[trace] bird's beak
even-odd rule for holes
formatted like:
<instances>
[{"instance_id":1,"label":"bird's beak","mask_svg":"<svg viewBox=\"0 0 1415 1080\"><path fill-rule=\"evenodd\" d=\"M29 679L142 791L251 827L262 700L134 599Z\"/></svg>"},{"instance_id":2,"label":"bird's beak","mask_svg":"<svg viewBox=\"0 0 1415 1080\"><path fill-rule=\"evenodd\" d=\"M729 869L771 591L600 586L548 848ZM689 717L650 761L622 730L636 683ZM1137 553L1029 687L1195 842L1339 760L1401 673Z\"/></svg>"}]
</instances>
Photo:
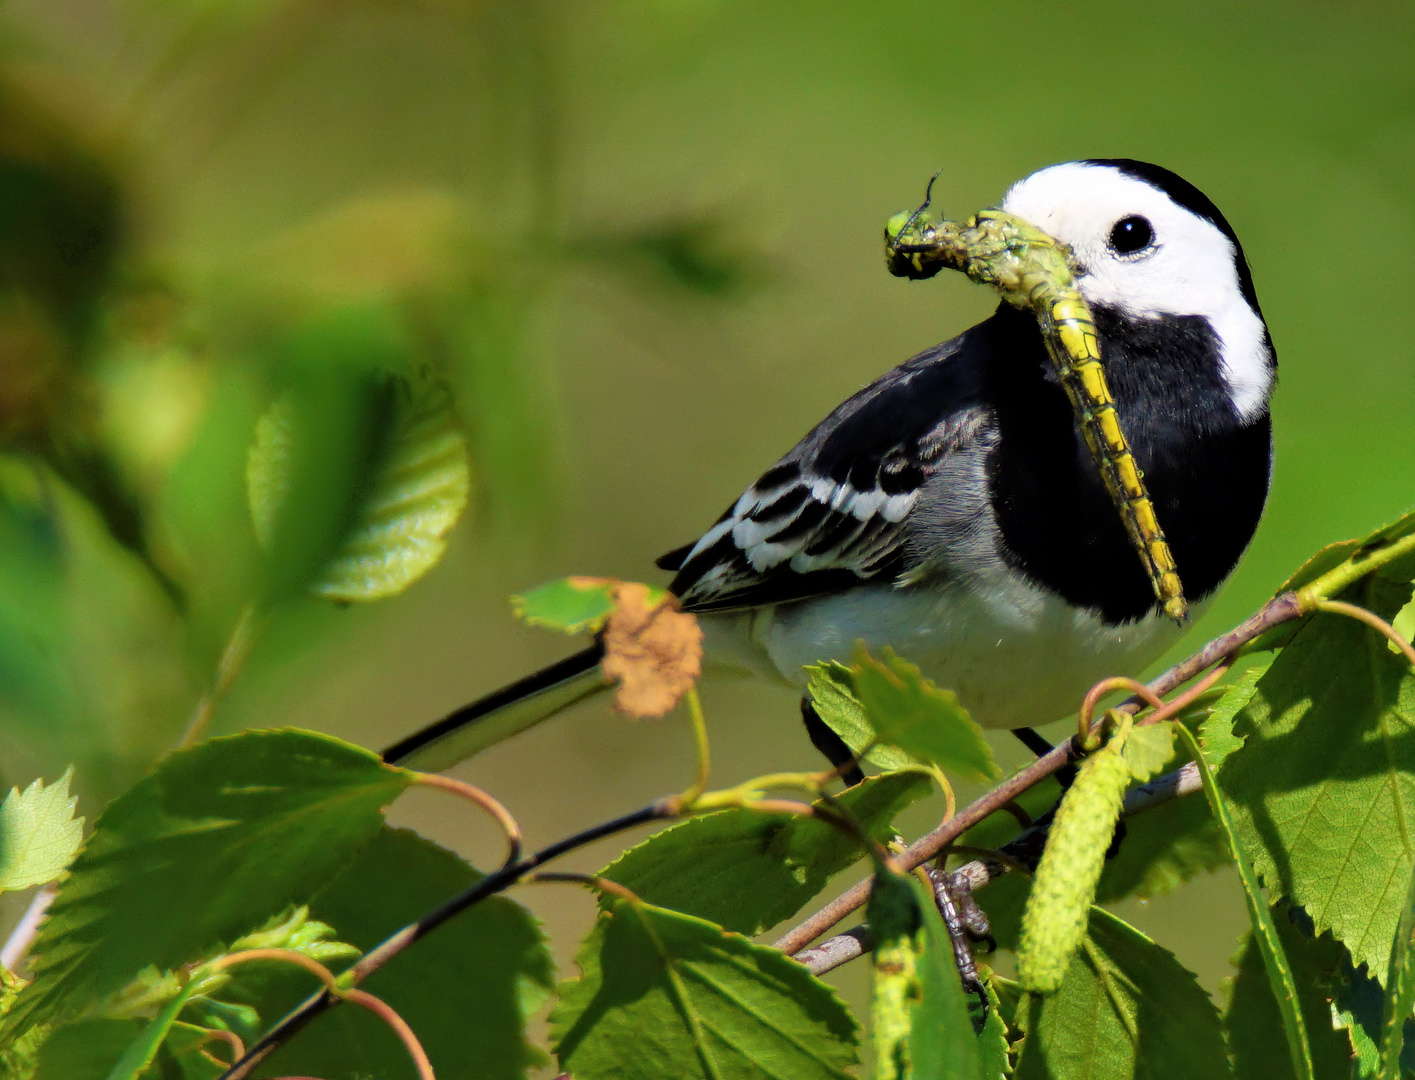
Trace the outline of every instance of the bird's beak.
<instances>
[{"instance_id":1,"label":"bird's beak","mask_svg":"<svg viewBox=\"0 0 1415 1080\"><path fill-rule=\"evenodd\" d=\"M1181 624L1187 618L1187 604L1173 558L1125 435L1105 375L1098 337L1089 306L1075 285L1075 266L1069 247L1026 221L998 209L983 210L965 222L931 218L928 198L920 209L891 216L885 228L886 259L890 273L915 280L930 278L946 267L961 271L973 280L993 287L1012 305L1032 311L1037 318L1051 359L1071 403L1078 427L1165 612Z\"/></svg>"}]
</instances>

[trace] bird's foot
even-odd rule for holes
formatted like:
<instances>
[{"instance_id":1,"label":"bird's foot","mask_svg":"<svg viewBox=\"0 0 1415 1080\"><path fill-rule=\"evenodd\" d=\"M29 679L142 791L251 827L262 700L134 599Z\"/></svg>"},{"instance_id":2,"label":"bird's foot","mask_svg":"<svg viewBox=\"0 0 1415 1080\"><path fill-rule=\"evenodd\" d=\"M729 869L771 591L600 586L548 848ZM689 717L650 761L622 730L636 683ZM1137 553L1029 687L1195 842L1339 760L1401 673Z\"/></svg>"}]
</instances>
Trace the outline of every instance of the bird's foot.
<instances>
[{"instance_id":1,"label":"bird's foot","mask_svg":"<svg viewBox=\"0 0 1415 1080\"><path fill-rule=\"evenodd\" d=\"M997 948L987 917L973 896L970 881L966 875L937 868L928 868L927 873L932 884L936 901L951 943L956 963L965 992L976 996L985 1018L989 1005L987 991L978 972L973 952L974 943L985 943L990 953Z\"/></svg>"}]
</instances>

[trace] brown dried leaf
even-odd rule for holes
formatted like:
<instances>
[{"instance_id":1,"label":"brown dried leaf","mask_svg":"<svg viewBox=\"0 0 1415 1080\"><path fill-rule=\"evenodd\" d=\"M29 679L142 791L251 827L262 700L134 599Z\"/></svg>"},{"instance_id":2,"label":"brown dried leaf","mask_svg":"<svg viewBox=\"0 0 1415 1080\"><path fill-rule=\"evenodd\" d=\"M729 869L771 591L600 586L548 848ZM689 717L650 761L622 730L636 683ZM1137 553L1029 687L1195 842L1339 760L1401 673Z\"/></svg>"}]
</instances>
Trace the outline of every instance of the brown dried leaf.
<instances>
[{"instance_id":1,"label":"brown dried leaf","mask_svg":"<svg viewBox=\"0 0 1415 1080\"><path fill-rule=\"evenodd\" d=\"M615 589L616 606L604 630L605 656L600 667L606 679L620 681L614 704L620 711L637 718L660 717L672 710L701 674L702 632L694 616L680 611L674 597L640 583L622 582Z\"/></svg>"}]
</instances>

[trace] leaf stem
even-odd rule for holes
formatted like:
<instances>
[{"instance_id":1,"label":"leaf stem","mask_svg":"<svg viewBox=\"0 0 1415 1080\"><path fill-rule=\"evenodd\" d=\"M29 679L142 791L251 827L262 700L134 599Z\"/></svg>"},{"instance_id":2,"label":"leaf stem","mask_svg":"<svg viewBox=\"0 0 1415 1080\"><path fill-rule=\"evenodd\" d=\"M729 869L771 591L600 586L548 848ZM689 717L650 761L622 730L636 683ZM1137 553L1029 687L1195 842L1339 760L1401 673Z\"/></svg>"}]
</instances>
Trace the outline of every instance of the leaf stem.
<instances>
[{"instance_id":1,"label":"leaf stem","mask_svg":"<svg viewBox=\"0 0 1415 1080\"><path fill-rule=\"evenodd\" d=\"M642 900L628 888L611 880L597 875L574 872L545 872L530 875L524 879L524 884L555 884L559 883L583 885L602 893L606 893L634 904L642 904Z\"/></svg>"},{"instance_id":2,"label":"leaf stem","mask_svg":"<svg viewBox=\"0 0 1415 1080\"><path fill-rule=\"evenodd\" d=\"M1354 582L1396 559L1415 551L1415 529L1409 534L1392 541L1378 540L1367 544L1356 552L1349 560L1300 589L1295 595L1299 602L1308 610L1315 608L1318 602L1339 593Z\"/></svg>"},{"instance_id":3,"label":"leaf stem","mask_svg":"<svg viewBox=\"0 0 1415 1080\"><path fill-rule=\"evenodd\" d=\"M468 783L442 774L413 771L412 775L416 784L448 791L473 803L491 815L500 827L507 841L508 851L502 867L510 866L520 858L522 851L522 834L517 822L504 805L482 789Z\"/></svg>"},{"instance_id":4,"label":"leaf stem","mask_svg":"<svg viewBox=\"0 0 1415 1080\"><path fill-rule=\"evenodd\" d=\"M1366 609L1357 605L1341 601L1322 599L1315 602L1315 606L1318 611L1344 615L1364 623L1382 633L1415 667L1415 647L1405 640L1390 623Z\"/></svg>"},{"instance_id":5,"label":"leaf stem","mask_svg":"<svg viewBox=\"0 0 1415 1080\"><path fill-rule=\"evenodd\" d=\"M687 690L686 699L694 743L696 769L693 784L678 796L683 807L688 808L692 807L707 788L711 765L710 748L705 719L695 684Z\"/></svg>"},{"instance_id":6,"label":"leaf stem","mask_svg":"<svg viewBox=\"0 0 1415 1080\"><path fill-rule=\"evenodd\" d=\"M941 768L933 767L934 780L939 786L945 798L945 809L941 821L947 821L953 817L957 810L957 800L955 791L947 776Z\"/></svg>"},{"instance_id":7,"label":"leaf stem","mask_svg":"<svg viewBox=\"0 0 1415 1080\"><path fill-rule=\"evenodd\" d=\"M1158 710L1164 708L1164 702L1146 686L1133 678L1122 676L1115 676L1104 679L1092 686L1085 696L1078 713L1077 729L1077 737L1084 742L1090 736L1095 708L1101 698L1118 690L1128 690Z\"/></svg>"},{"instance_id":8,"label":"leaf stem","mask_svg":"<svg viewBox=\"0 0 1415 1080\"><path fill-rule=\"evenodd\" d=\"M774 773L750 779L732 788L698 795L691 805L682 806L680 813L698 813L762 802L761 793L774 789L785 789L802 791L815 796L821 793L822 775L813 773Z\"/></svg>"},{"instance_id":9,"label":"leaf stem","mask_svg":"<svg viewBox=\"0 0 1415 1080\"><path fill-rule=\"evenodd\" d=\"M242 668L258 636L256 605L248 604L241 613L224 647L216 667L212 685L199 699L186 728L178 741L177 748L184 749L193 745L205 735L217 702L225 695Z\"/></svg>"},{"instance_id":10,"label":"leaf stem","mask_svg":"<svg viewBox=\"0 0 1415 1080\"><path fill-rule=\"evenodd\" d=\"M420 1080L436 1080L433 1068L418 1038L406 1021L393 1008L376 996L356 988L350 988L342 992L342 999L360 1006L374 1013L390 1027L403 1043L411 1058Z\"/></svg>"},{"instance_id":11,"label":"leaf stem","mask_svg":"<svg viewBox=\"0 0 1415 1080\"><path fill-rule=\"evenodd\" d=\"M297 951L280 948L257 948L223 955L202 966L209 972L214 973L239 964L257 960L274 960L298 966L313 974L331 991L338 991L337 980L327 967L310 957Z\"/></svg>"},{"instance_id":12,"label":"leaf stem","mask_svg":"<svg viewBox=\"0 0 1415 1080\"><path fill-rule=\"evenodd\" d=\"M1293 1071L1300 1080L1314 1080L1314 1070L1308 1033L1298 1000L1297 986L1257 875L1239 839L1226 802L1221 794L1195 735L1182 725L1175 725L1176 732L1185 745L1197 768L1214 818L1224 834L1238 870L1252 923L1253 939L1260 951L1273 995L1276 1000L1283 1023Z\"/></svg>"},{"instance_id":13,"label":"leaf stem","mask_svg":"<svg viewBox=\"0 0 1415 1080\"><path fill-rule=\"evenodd\" d=\"M1415 1000L1415 974L1412 970L1412 940L1415 936L1415 876L1408 885L1388 965L1381 1039L1376 1080L1402 1080L1401 1058L1405 1045L1404 1030Z\"/></svg>"},{"instance_id":14,"label":"leaf stem","mask_svg":"<svg viewBox=\"0 0 1415 1080\"><path fill-rule=\"evenodd\" d=\"M228 1063L221 1061L205 1049L206 1044L215 1041L223 1042L231 1049L231 1062L238 1060L245 1053L243 1041L233 1032L220 1028L214 1028L208 1030L196 1047L201 1054L214 1064L224 1069L229 1067Z\"/></svg>"}]
</instances>

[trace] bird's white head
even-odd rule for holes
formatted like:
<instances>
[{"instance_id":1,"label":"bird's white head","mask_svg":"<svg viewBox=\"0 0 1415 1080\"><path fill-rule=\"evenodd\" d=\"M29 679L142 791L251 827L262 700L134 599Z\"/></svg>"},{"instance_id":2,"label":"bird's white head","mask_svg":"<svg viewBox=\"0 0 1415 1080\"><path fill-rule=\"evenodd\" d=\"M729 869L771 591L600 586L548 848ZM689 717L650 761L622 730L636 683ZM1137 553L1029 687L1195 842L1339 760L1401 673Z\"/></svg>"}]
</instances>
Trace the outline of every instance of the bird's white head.
<instances>
[{"instance_id":1,"label":"bird's white head","mask_svg":"<svg viewBox=\"0 0 1415 1080\"><path fill-rule=\"evenodd\" d=\"M1245 421L1265 412L1275 376L1275 362L1244 254L1232 228L1211 200L1187 181L1160 167L1126 159L1076 161L1045 168L1014 184L1005 197L1001 207L1070 245L1078 265L1077 286L1089 302L1140 319L1168 316L1203 316L1221 342L1224 376L1234 408Z\"/></svg>"}]
</instances>

